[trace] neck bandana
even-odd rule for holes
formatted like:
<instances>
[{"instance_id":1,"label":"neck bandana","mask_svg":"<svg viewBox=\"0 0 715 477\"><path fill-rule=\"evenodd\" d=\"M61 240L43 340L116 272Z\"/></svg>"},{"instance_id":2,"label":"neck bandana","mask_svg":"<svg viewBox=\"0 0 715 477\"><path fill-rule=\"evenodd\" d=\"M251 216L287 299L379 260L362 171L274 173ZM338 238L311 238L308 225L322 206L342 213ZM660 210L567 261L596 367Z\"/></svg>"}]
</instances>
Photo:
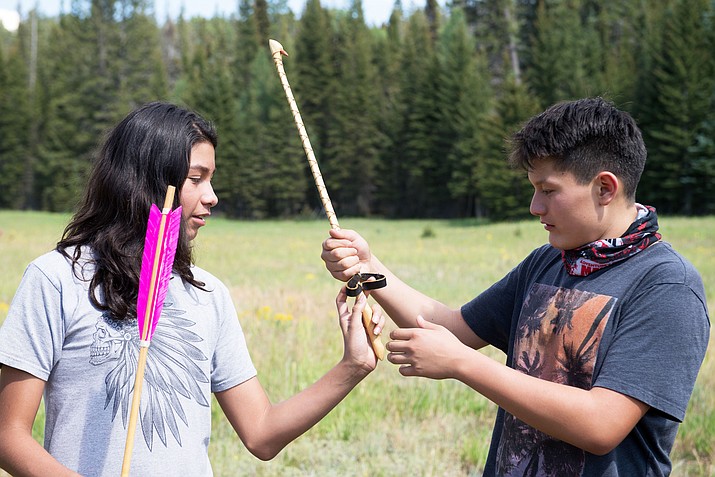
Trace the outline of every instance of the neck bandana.
<instances>
[{"instance_id":1,"label":"neck bandana","mask_svg":"<svg viewBox=\"0 0 715 477\"><path fill-rule=\"evenodd\" d=\"M662 235L657 233L658 227L656 211L654 207L637 204L638 214L636 219L630 226L623 236L618 238L598 240L575 249L562 251L562 259L569 275L576 276L586 276L593 272L626 259L660 240Z\"/></svg>"}]
</instances>

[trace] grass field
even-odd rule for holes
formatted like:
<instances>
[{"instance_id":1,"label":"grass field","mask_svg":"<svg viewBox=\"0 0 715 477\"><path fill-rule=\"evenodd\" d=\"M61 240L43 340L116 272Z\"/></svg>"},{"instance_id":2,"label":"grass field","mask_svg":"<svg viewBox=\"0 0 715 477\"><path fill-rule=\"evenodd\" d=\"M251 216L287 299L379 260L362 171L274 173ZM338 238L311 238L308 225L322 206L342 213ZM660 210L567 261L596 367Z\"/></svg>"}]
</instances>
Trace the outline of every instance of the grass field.
<instances>
[{"instance_id":1,"label":"grass field","mask_svg":"<svg viewBox=\"0 0 715 477\"><path fill-rule=\"evenodd\" d=\"M485 460L496 406L458 382L402 378L393 365L383 362L337 409L267 464L249 455L216 405L210 451L216 476L479 476ZM274 402L287 398L317 379L339 359L343 349L333 300L340 286L325 269L319 257L321 243L327 234L328 221L279 221L239 222L215 219L200 234L195 245L196 263L221 278L231 290L261 382ZM341 219L341 226L361 231L381 260L408 284L450 305L459 306L493 283L522 259L530 250L546 241L546 234L536 220L505 224L480 225L472 221L394 221ZM3 273L0 283L0 323L4 320L10 302L27 263L55 245L68 219L66 215L0 211L0 255ZM715 476L715 353L712 342L673 451L674 476ZM704 278L710 310L715 306L715 218L665 218L660 219L663 236L696 265ZM35 436L42 439L42 415L36 421ZM499 352L486 351L497 360L504 359Z\"/></svg>"}]
</instances>

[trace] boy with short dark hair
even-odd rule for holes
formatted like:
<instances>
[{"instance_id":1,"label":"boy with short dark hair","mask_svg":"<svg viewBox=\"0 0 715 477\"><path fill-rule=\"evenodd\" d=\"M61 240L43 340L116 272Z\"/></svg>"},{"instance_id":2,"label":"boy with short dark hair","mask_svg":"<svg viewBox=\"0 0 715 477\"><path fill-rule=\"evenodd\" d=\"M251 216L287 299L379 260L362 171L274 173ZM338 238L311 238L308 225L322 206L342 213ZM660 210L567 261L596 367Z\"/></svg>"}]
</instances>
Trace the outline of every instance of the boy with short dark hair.
<instances>
[{"instance_id":1,"label":"boy with short dark hair","mask_svg":"<svg viewBox=\"0 0 715 477\"><path fill-rule=\"evenodd\" d=\"M459 309L453 309L414 290L396 277L372 254L366 241L352 230L333 230L323 244L322 257L333 276L344 281L361 270L386 274L388 286L371 294L401 329L392 331L388 358L406 376L459 379L500 406L484 476L562 475L607 476L668 475L672 467L669 456L707 347L710 327L703 282L695 268L660 237L655 209L635 202L635 191L645 164L646 151L640 131L631 117L599 97L557 104L529 120L512 138L510 162L525 169L534 188L530 209L549 233L549 244L538 248L498 282ZM490 344L507 354L506 367L476 350Z\"/></svg>"}]
</instances>

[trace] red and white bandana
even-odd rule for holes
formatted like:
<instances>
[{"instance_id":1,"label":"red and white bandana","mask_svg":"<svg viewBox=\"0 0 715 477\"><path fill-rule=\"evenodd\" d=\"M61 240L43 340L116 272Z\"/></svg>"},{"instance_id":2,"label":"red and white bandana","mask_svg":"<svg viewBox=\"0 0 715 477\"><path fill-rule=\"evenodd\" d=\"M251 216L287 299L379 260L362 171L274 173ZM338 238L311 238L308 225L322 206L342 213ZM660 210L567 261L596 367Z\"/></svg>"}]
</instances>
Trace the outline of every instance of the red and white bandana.
<instances>
[{"instance_id":1,"label":"red and white bandana","mask_svg":"<svg viewBox=\"0 0 715 477\"><path fill-rule=\"evenodd\" d=\"M662 235L657 233L658 225L656 211L654 207L637 204L638 215L624 235L618 238L598 240L575 249L562 251L562 259L568 273L573 276L586 276L593 272L626 259L660 240Z\"/></svg>"}]
</instances>

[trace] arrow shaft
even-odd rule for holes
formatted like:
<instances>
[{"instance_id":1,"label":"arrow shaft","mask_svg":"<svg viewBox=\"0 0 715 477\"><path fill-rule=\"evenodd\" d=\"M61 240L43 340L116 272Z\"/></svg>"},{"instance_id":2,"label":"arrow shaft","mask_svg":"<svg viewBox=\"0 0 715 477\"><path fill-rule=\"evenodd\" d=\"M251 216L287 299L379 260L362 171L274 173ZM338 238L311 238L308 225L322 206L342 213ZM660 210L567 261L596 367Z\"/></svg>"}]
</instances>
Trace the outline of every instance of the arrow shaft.
<instances>
[{"instance_id":1,"label":"arrow shaft","mask_svg":"<svg viewBox=\"0 0 715 477\"><path fill-rule=\"evenodd\" d=\"M129 477L130 464L134 443L139 411L140 398L142 391L147 357L148 347L141 347L138 361L137 372L135 378L132 403L129 420L121 473L121 477Z\"/></svg>"},{"instance_id":2,"label":"arrow shaft","mask_svg":"<svg viewBox=\"0 0 715 477\"><path fill-rule=\"evenodd\" d=\"M306 129L286 75L281 56L281 52L277 51L272 54L273 59L284 91L304 150L306 154L313 177L323 206L332 229L339 229L340 227L335 213L316 158Z\"/></svg>"}]
</instances>

